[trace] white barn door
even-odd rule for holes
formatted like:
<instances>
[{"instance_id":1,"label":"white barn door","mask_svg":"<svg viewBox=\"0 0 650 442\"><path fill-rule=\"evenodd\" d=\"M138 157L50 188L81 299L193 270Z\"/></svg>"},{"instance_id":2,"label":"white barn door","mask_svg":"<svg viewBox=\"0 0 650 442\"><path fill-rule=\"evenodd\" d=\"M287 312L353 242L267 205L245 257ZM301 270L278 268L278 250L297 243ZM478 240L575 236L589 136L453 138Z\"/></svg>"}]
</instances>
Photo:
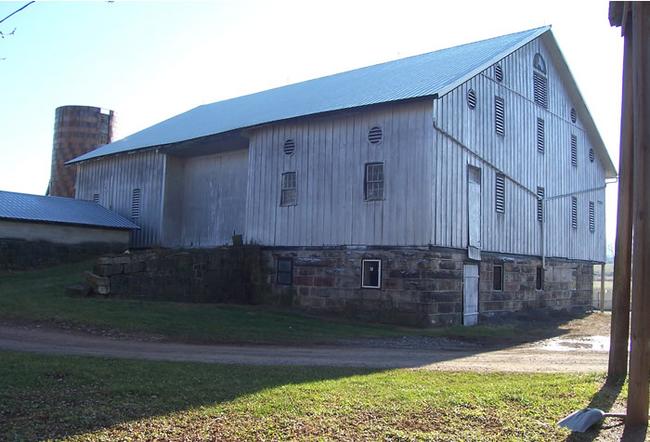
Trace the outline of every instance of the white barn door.
<instances>
[{"instance_id":1,"label":"white barn door","mask_svg":"<svg viewBox=\"0 0 650 442\"><path fill-rule=\"evenodd\" d=\"M479 276L478 265L474 264L464 265L463 303L463 326L470 326L478 324L478 305L479 283Z\"/></svg>"},{"instance_id":2,"label":"white barn door","mask_svg":"<svg viewBox=\"0 0 650 442\"><path fill-rule=\"evenodd\" d=\"M480 260L481 242L481 171L478 167L468 166L468 193L467 197L468 205L468 258L475 260Z\"/></svg>"}]
</instances>

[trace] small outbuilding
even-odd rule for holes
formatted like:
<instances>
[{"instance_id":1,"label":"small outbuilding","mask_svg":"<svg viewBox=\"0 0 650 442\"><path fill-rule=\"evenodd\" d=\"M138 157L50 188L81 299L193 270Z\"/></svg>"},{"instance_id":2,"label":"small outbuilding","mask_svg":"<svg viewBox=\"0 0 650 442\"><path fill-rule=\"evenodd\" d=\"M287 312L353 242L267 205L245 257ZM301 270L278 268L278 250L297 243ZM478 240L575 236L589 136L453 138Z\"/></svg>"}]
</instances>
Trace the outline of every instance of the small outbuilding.
<instances>
[{"instance_id":1,"label":"small outbuilding","mask_svg":"<svg viewBox=\"0 0 650 442\"><path fill-rule=\"evenodd\" d=\"M0 191L0 269L18 269L36 267L61 262L68 262L103 253L122 251L128 247L131 232L140 228L136 224L124 217L91 201Z\"/></svg>"}]
</instances>

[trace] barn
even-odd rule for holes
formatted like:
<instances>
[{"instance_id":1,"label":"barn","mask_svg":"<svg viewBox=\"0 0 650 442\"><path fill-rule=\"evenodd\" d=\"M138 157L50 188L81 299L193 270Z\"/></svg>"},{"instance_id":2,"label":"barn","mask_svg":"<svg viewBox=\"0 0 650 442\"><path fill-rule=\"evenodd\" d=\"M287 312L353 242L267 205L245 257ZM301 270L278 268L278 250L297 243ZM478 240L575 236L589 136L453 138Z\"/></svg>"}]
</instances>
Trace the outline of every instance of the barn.
<instances>
[{"instance_id":1,"label":"barn","mask_svg":"<svg viewBox=\"0 0 650 442\"><path fill-rule=\"evenodd\" d=\"M479 317L532 309L586 309L591 303L594 264L605 261L605 180L616 178L616 171L549 26L542 27L277 88L196 108L71 160L77 168L76 198L95 201L131 219L142 228L133 235L133 247L206 248L229 244L234 234L262 247L273 270L270 280L273 292L291 294L292 304L310 310L335 312L374 319L420 324L475 323Z\"/></svg>"}]
</instances>

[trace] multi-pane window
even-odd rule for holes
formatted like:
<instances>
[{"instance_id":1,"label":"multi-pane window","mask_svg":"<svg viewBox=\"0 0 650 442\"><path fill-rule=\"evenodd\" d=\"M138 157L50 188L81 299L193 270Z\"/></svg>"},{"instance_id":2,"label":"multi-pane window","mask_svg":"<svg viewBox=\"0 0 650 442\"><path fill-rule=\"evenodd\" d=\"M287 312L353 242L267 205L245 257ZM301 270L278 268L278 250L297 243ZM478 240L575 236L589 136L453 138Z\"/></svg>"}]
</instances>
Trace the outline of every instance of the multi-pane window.
<instances>
[{"instance_id":1,"label":"multi-pane window","mask_svg":"<svg viewBox=\"0 0 650 442\"><path fill-rule=\"evenodd\" d=\"M362 288L381 288L381 260L377 259L362 259Z\"/></svg>"},{"instance_id":2,"label":"multi-pane window","mask_svg":"<svg viewBox=\"0 0 650 442\"><path fill-rule=\"evenodd\" d=\"M278 284L285 285L291 285L293 278L293 258L277 258L277 267L276 280Z\"/></svg>"},{"instance_id":3,"label":"multi-pane window","mask_svg":"<svg viewBox=\"0 0 650 442\"><path fill-rule=\"evenodd\" d=\"M537 149L539 153L544 154L545 148L545 124L543 119L537 117L536 132L536 141Z\"/></svg>"},{"instance_id":4,"label":"multi-pane window","mask_svg":"<svg viewBox=\"0 0 650 442\"><path fill-rule=\"evenodd\" d=\"M131 218L134 220L138 220L140 216L141 208L141 189L137 188L132 190L131 211Z\"/></svg>"},{"instance_id":5,"label":"multi-pane window","mask_svg":"<svg viewBox=\"0 0 650 442\"><path fill-rule=\"evenodd\" d=\"M498 291L502 291L503 289L503 266L501 265L497 265L493 266L493 290Z\"/></svg>"},{"instance_id":6,"label":"multi-pane window","mask_svg":"<svg viewBox=\"0 0 650 442\"><path fill-rule=\"evenodd\" d=\"M497 173L495 183L495 211L498 213L505 213L505 175L501 173Z\"/></svg>"},{"instance_id":7,"label":"multi-pane window","mask_svg":"<svg viewBox=\"0 0 650 442\"><path fill-rule=\"evenodd\" d=\"M281 187L281 197L280 206L289 206L297 204L296 172L287 172L282 174Z\"/></svg>"},{"instance_id":8,"label":"multi-pane window","mask_svg":"<svg viewBox=\"0 0 650 442\"><path fill-rule=\"evenodd\" d=\"M502 97L495 96L494 106L495 112L495 131L497 135L504 136L505 134L505 103Z\"/></svg>"},{"instance_id":9,"label":"multi-pane window","mask_svg":"<svg viewBox=\"0 0 650 442\"><path fill-rule=\"evenodd\" d=\"M572 134L571 137L571 163L573 167L577 167L578 163L578 149L577 136Z\"/></svg>"},{"instance_id":10,"label":"multi-pane window","mask_svg":"<svg viewBox=\"0 0 650 442\"><path fill-rule=\"evenodd\" d=\"M544 203L545 191L544 187L539 187L538 185L537 190L537 221L539 222L543 222L544 218L544 212L543 214L544 207Z\"/></svg>"},{"instance_id":11,"label":"multi-pane window","mask_svg":"<svg viewBox=\"0 0 650 442\"><path fill-rule=\"evenodd\" d=\"M593 233L594 231L595 233L595 205L593 201L589 201L589 211L588 215L589 225L589 231Z\"/></svg>"},{"instance_id":12,"label":"multi-pane window","mask_svg":"<svg viewBox=\"0 0 650 442\"><path fill-rule=\"evenodd\" d=\"M573 230L577 229L578 225L577 215L578 211L577 207L578 207L577 197L573 196L571 199L571 225Z\"/></svg>"},{"instance_id":13,"label":"multi-pane window","mask_svg":"<svg viewBox=\"0 0 650 442\"><path fill-rule=\"evenodd\" d=\"M381 200L384 198L384 163L367 163L365 166L364 193L364 197L366 201Z\"/></svg>"}]
</instances>

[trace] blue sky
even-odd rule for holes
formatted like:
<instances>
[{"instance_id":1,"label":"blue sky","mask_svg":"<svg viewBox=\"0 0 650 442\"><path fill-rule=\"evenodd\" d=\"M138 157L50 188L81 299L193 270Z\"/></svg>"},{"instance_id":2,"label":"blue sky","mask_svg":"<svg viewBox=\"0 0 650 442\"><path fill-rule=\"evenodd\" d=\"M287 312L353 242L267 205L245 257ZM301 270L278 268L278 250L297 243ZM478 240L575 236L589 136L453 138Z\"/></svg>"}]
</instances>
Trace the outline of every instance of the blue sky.
<instances>
[{"instance_id":1,"label":"blue sky","mask_svg":"<svg viewBox=\"0 0 650 442\"><path fill-rule=\"evenodd\" d=\"M96 106L115 110L117 139L201 104L371 64L549 24L554 33L614 161L618 165L618 143L622 41L618 29L609 27L606 1L489 2L381 1L284 1L130 2L37 2L0 25L0 31L7 33L16 28L15 34L0 41L0 81L0 189L43 194L49 179L55 107L72 104ZM608 243L614 240L616 186L607 186ZM0 18L5 16L27 2L0 2Z\"/></svg>"}]
</instances>

